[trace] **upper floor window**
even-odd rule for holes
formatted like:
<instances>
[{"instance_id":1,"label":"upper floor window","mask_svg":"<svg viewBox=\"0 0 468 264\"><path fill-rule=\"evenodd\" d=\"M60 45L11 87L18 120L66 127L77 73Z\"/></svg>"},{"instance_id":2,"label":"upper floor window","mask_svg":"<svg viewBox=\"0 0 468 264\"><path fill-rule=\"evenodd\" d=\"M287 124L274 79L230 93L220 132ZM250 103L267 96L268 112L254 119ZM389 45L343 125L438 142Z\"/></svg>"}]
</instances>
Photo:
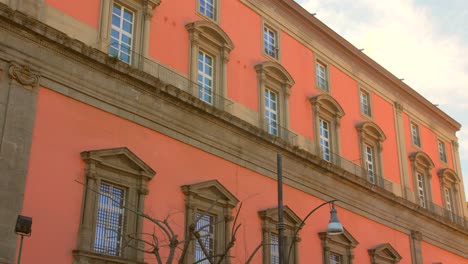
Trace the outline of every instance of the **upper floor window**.
<instances>
[{"instance_id":1,"label":"upper floor window","mask_svg":"<svg viewBox=\"0 0 468 264\"><path fill-rule=\"evenodd\" d=\"M437 142L439 157L440 161L447 163L447 158L446 151L445 142L444 142L440 140Z\"/></svg>"},{"instance_id":2,"label":"upper floor window","mask_svg":"<svg viewBox=\"0 0 468 264\"><path fill-rule=\"evenodd\" d=\"M367 121L368 122L363 122L356 125L356 130L357 128L360 143L362 166L364 168L367 175L367 180L372 183L384 187L382 165L382 142L386 139L385 135L378 125L373 122Z\"/></svg>"},{"instance_id":3,"label":"upper floor window","mask_svg":"<svg viewBox=\"0 0 468 264\"><path fill-rule=\"evenodd\" d=\"M322 156L323 159L330 162L332 161L331 156L331 151L330 144L331 146L330 137L330 127L329 122L326 121L322 119L320 119L320 144Z\"/></svg>"},{"instance_id":4,"label":"upper floor window","mask_svg":"<svg viewBox=\"0 0 468 264\"><path fill-rule=\"evenodd\" d=\"M319 61L316 61L315 74L316 72L316 84L318 88L326 92L329 92L328 72L327 66L326 64Z\"/></svg>"},{"instance_id":5,"label":"upper floor window","mask_svg":"<svg viewBox=\"0 0 468 264\"><path fill-rule=\"evenodd\" d=\"M370 100L370 94L367 92L363 90L360 90L360 107L361 113L368 117L371 117L372 115Z\"/></svg>"},{"instance_id":6,"label":"upper floor window","mask_svg":"<svg viewBox=\"0 0 468 264\"><path fill-rule=\"evenodd\" d=\"M197 0L198 2L198 9L199 13L214 21L217 21L218 1L219 0Z\"/></svg>"},{"instance_id":7,"label":"upper floor window","mask_svg":"<svg viewBox=\"0 0 468 264\"><path fill-rule=\"evenodd\" d=\"M411 132L411 136L413 145L420 147L421 147L421 142L420 135L419 126L414 123L411 123L410 126Z\"/></svg>"},{"instance_id":8,"label":"upper floor window","mask_svg":"<svg viewBox=\"0 0 468 264\"><path fill-rule=\"evenodd\" d=\"M331 235L326 232L320 232L319 235L322 242L323 258L323 264L352 264L354 258L353 249L358 245L358 241L344 228L344 233L339 235Z\"/></svg>"},{"instance_id":9,"label":"upper floor window","mask_svg":"<svg viewBox=\"0 0 468 264\"><path fill-rule=\"evenodd\" d=\"M134 20L134 13L127 8L121 5L114 3L112 11L112 16L111 37L109 50L109 54L118 58L126 63L131 64L131 53L133 49Z\"/></svg>"},{"instance_id":10,"label":"upper floor window","mask_svg":"<svg viewBox=\"0 0 468 264\"><path fill-rule=\"evenodd\" d=\"M278 108L278 94L268 89L266 89L265 92L265 116L267 125L267 129L270 134L274 135L278 135L278 116L277 112Z\"/></svg>"},{"instance_id":11,"label":"upper floor window","mask_svg":"<svg viewBox=\"0 0 468 264\"><path fill-rule=\"evenodd\" d=\"M263 242L263 264L280 264L279 251L279 237L277 232L278 216L278 210L276 207L263 210L258 212L262 222ZM283 245L284 259L283 263L291 264L298 263L297 259L298 253L298 245L300 238L296 234L296 230L299 230L302 221L288 206L284 206L284 222L285 226L284 231Z\"/></svg>"},{"instance_id":12,"label":"upper floor window","mask_svg":"<svg viewBox=\"0 0 468 264\"><path fill-rule=\"evenodd\" d=\"M117 148L82 152L81 155L86 164L86 180L84 184L84 194L81 225L78 237L78 249L74 251L74 256L79 262L94 263L98 261L116 261L116 258L121 258L118 262L122 261L143 262L143 255L136 250L138 245L136 240L141 239L142 232L142 226L138 224L138 216L132 211L127 209L127 205L138 205L131 208L142 212L144 205L144 197L147 193L146 184L154 176L155 172L134 154L126 148ZM124 241L129 235L133 235L138 239Z\"/></svg>"},{"instance_id":13,"label":"upper floor window","mask_svg":"<svg viewBox=\"0 0 468 264\"><path fill-rule=\"evenodd\" d=\"M278 32L271 27L266 25L264 25L263 30L263 43L264 53L275 59L279 59L279 57Z\"/></svg>"},{"instance_id":14,"label":"upper floor window","mask_svg":"<svg viewBox=\"0 0 468 264\"><path fill-rule=\"evenodd\" d=\"M229 60L229 53L235 47L228 36L218 25L204 20L195 22L185 25L190 35L190 79L193 85L189 88L189 92L203 101L218 108L223 109L226 103L225 96L227 93L227 64Z\"/></svg>"},{"instance_id":15,"label":"upper floor window","mask_svg":"<svg viewBox=\"0 0 468 264\"><path fill-rule=\"evenodd\" d=\"M291 135L288 130L289 122L289 100L290 88L294 85L294 81L285 68L278 63L273 61L267 61L259 64L255 65L258 79L259 102L259 126L272 135L278 136L286 140L290 140Z\"/></svg>"},{"instance_id":16,"label":"upper floor window","mask_svg":"<svg viewBox=\"0 0 468 264\"><path fill-rule=\"evenodd\" d=\"M442 194L442 199L443 205L445 209L445 214L450 220L458 223L463 224L463 218L456 217L463 214L462 210L463 205L460 206L460 202L462 199L460 196L459 187L460 181L457 175L453 169L445 168L438 171L440 186Z\"/></svg>"},{"instance_id":17,"label":"upper floor window","mask_svg":"<svg viewBox=\"0 0 468 264\"><path fill-rule=\"evenodd\" d=\"M409 157L410 159L413 176L413 182L414 190L416 194L415 197L416 202L420 204L421 207L431 209L432 207L432 191L431 183L432 175L431 171L434 166L434 164L428 155L423 152L419 151L417 152L411 153Z\"/></svg>"},{"instance_id":18,"label":"upper floor window","mask_svg":"<svg viewBox=\"0 0 468 264\"><path fill-rule=\"evenodd\" d=\"M212 180L194 184L181 186L182 190L185 195L185 239L196 241L191 244L183 263L219 263L221 255L226 255L222 263L230 263L229 259L228 244L231 238L229 223L233 218L232 213L232 209L239 203L238 199L216 180ZM192 232L190 228L195 222L195 231L198 235ZM202 244L207 252L211 256L207 256L202 249Z\"/></svg>"},{"instance_id":19,"label":"upper floor window","mask_svg":"<svg viewBox=\"0 0 468 264\"><path fill-rule=\"evenodd\" d=\"M320 153L323 159L330 162L335 162L334 155L339 155L340 151L340 135L339 131L340 125L340 119L345 115L343 110L336 100L327 94L322 94L309 98L309 100L312 105L314 123L315 145L317 148L317 153Z\"/></svg>"},{"instance_id":20,"label":"upper floor window","mask_svg":"<svg viewBox=\"0 0 468 264\"><path fill-rule=\"evenodd\" d=\"M199 95L199 99L209 104L213 104L213 94L214 72L213 70L214 64L213 58L209 55L202 51L199 51L198 58L198 75Z\"/></svg>"},{"instance_id":21,"label":"upper floor window","mask_svg":"<svg viewBox=\"0 0 468 264\"><path fill-rule=\"evenodd\" d=\"M152 15L153 9L160 4L160 0L109 0L107 1L102 1L101 10L101 15L99 31L99 44L102 51L108 52L111 57L114 57L128 64L139 67L142 65L141 63L142 56L134 56L138 54L142 55L146 52L146 48L149 44L149 36L141 33L149 30L150 22Z\"/></svg>"}]
</instances>

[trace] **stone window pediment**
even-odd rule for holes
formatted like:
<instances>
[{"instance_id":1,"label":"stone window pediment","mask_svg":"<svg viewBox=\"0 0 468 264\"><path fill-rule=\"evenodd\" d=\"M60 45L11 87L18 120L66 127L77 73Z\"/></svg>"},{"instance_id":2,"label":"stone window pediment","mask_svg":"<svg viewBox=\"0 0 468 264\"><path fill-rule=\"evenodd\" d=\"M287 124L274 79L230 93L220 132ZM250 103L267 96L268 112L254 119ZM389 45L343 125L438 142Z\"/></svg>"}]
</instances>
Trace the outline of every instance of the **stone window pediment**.
<instances>
[{"instance_id":1,"label":"stone window pediment","mask_svg":"<svg viewBox=\"0 0 468 264\"><path fill-rule=\"evenodd\" d=\"M399 262L402 258L399 254L389 243L384 243L386 244L381 244L374 247L368 250L371 260L371 264L394 264L399 263Z\"/></svg>"},{"instance_id":2,"label":"stone window pediment","mask_svg":"<svg viewBox=\"0 0 468 264\"><path fill-rule=\"evenodd\" d=\"M320 232L319 236L322 242L323 256L323 264L329 264L330 262L331 256L335 255L339 255L342 263L351 264L353 263L354 255L353 250L359 243L345 228L343 234L337 235L330 235L326 232Z\"/></svg>"}]
</instances>

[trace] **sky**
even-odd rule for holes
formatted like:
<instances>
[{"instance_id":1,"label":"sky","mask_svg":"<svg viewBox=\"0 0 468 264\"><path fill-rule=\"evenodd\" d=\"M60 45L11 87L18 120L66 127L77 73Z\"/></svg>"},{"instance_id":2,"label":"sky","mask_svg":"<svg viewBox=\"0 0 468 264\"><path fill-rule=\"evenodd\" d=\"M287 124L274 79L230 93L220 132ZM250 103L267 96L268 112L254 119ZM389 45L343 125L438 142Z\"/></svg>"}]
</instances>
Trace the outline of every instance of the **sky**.
<instances>
[{"instance_id":1,"label":"sky","mask_svg":"<svg viewBox=\"0 0 468 264\"><path fill-rule=\"evenodd\" d=\"M466 194L468 200L468 0L308 0L295 0L311 13L316 13L316 17L359 49L363 49L364 53L399 78L404 78L404 82L463 125L462 129L457 133L459 140L459 149Z\"/></svg>"}]
</instances>

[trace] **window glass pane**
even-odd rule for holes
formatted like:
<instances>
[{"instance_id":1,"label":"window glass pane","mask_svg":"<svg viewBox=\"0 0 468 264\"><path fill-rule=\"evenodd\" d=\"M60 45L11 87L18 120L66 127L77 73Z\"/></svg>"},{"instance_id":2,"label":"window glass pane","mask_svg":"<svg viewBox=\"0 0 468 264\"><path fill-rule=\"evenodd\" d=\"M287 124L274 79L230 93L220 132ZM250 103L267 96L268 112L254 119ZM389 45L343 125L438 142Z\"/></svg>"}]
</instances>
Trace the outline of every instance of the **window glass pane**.
<instances>
[{"instance_id":1,"label":"window glass pane","mask_svg":"<svg viewBox=\"0 0 468 264\"><path fill-rule=\"evenodd\" d=\"M206 250L210 255L214 255L215 233L215 220L214 216L208 214L197 212L196 217L198 220L196 224L196 230L199 232L202 244ZM199 242L196 239L195 246L195 262L202 260L203 261L197 263L207 264L211 263L206 259L207 256L205 255Z\"/></svg>"},{"instance_id":2,"label":"window glass pane","mask_svg":"<svg viewBox=\"0 0 468 264\"><path fill-rule=\"evenodd\" d=\"M271 234L270 241L270 263L273 264L279 264L279 248L278 244L279 242L278 235L276 234Z\"/></svg>"},{"instance_id":3,"label":"window glass pane","mask_svg":"<svg viewBox=\"0 0 468 264\"><path fill-rule=\"evenodd\" d=\"M199 99L209 104L213 103L212 96L213 98L213 92L214 88L213 83L214 76L213 71L213 58L204 52L200 51L198 55L198 75L199 93Z\"/></svg>"},{"instance_id":4,"label":"window glass pane","mask_svg":"<svg viewBox=\"0 0 468 264\"><path fill-rule=\"evenodd\" d=\"M101 183L98 201L99 202L98 207L96 223L96 227L94 245L94 252L115 256L121 256L121 250L123 231L124 216L125 196L125 190L110 184L105 183Z\"/></svg>"}]
</instances>

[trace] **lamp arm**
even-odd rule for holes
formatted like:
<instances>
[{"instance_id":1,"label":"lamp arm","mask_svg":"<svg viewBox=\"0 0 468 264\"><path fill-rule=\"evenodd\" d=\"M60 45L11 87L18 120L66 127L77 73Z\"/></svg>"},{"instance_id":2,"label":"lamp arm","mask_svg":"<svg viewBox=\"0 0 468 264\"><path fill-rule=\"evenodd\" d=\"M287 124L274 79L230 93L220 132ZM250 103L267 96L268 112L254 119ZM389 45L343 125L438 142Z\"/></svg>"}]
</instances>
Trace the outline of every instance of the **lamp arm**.
<instances>
[{"instance_id":1,"label":"lamp arm","mask_svg":"<svg viewBox=\"0 0 468 264\"><path fill-rule=\"evenodd\" d=\"M333 203L340 200L336 199L332 199L334 200L330 200L323 203L311 210L301 222L300 226L296 230L293 236L293 238L290 244L290 246L288 252L288 257L287 259L289 264L289 262L290 256L293 244L296 239L298 233L302 228L304 225L306 220L317 210L323 206L330 203Z\"/></svg>"}]
</instances>

